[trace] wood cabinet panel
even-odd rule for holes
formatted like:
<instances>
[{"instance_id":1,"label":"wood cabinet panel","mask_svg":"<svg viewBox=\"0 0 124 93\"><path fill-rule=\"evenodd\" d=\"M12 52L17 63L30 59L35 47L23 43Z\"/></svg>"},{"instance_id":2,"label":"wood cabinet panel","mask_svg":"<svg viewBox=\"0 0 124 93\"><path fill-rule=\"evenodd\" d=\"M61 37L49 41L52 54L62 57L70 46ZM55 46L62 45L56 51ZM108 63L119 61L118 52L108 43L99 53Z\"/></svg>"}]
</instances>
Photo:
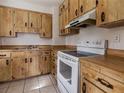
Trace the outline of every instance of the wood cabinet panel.
<instances>
[{"instance_id":1,"label":"wood cabinet panel","mask_svg":"<svg viewBox=\"0 0 124 93\"><path fill-rule=\"evenodd\" d=\"M19 79L25 78L26 68L26 63L25 58L21 57L16 57L18 58L13 58L12 65L12 78L16 80Z\"/></svg>"},{"instance_id":2,"label":"wood cabinet panel","mask_svg":"<svg viewBox=\"0 0 124 93\"><path fill-rule=\"evenodd\" d=\"M11 67L11 63L10 59L0 59L0 82L7 81L12 79L12 72Z\"/></svg>"},{"instance_id":3,"label":"wood cabinet panel","mask_svg":"<svg viewBox=\"0 0 124 93\"><path fill-rule=\"evenodd\" d=\"M42 25L41 24L42 21L40 13L30 12L29 13L29 31L32 32L39 32L38 28L41 28Z\"/></svg>"},{"instance_id":4,"label":"wood cabinet panel","mask_svg":"<svg viewBox=\"0 0 124 93\"><path fill-rule=\"evenodd\" d=\"M29 22L28 17L28 11L16 9L14 11L14 32L28 32L28 24L29 26L28 22L29 24L28 20Z\"/></svg>"},{"instance_id":5,"label":"wood cabinet panel","mask_svg":"<svg viewBox=\"0 0 124 93\"><path fill-rule=\"evenodd\" d=\"M79 1L77 0L70 0L70 10L69 8L70 12L69 10L70 17L70 21L76 18L77 16L78 18L79 13L78 9Z\"/></svg>"},{"instance_id":6,"label":"wood cabinet panel","mask_svg":"<svg viewBox=\"0 0 124 93\"><path fill-rule=\"evenodd\" d=\"M43 14L42 17L42 29L40 37L41 36L42 37L51 38L52 36L52 15L48 14Z\"/></svg>"},{"instance_id":7,"label":"wood cabinet panel","mask_svg":"<svg viewBox=\"0 0 124 93\"><path fill-rule=\"evenodd\" d=\"M82 81L81 84L81 93L107 93L105 92L101 89L95 86L90 82L86 80L84 78L80 80Z\"/></svg>"},{"instance_id":8,"label":"wood cabinet panel","mask_svg":"<svg viewBox=\"0 0 124 93\"><path fill-rule=\"evenodd\" d=\"M28 65L28 74L27 72L26 77L28 77L35 76L40 74L39 63L39 57L37 56L32 56L29 58Z\"/></svg>"},{"instance_id":9,"label":"wood cabinet panel","mask_svg":"<svg viewBox=\"0 0 124 93\"><path fill-rule=\"evenodd\" d=\"M10 8L0 7L0 36L4 36L13 37L15 36L15 34L13 30L13 9Z\"/></svg>"}]
</instances>

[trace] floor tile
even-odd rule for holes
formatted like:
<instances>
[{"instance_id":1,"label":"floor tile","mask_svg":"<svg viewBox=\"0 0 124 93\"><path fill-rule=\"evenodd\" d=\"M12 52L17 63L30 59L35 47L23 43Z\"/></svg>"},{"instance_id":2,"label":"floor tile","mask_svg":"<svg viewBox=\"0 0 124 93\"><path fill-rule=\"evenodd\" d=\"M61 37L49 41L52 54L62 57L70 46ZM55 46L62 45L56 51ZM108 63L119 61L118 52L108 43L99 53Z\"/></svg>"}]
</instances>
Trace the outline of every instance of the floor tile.
<instances>
[{"instance_id":1,"label":"floor tile","mask_svg":"<svg viewBox=\"0 0 124 93\"><path fill-rule=\"evenodd\" d=\"M18 87L9 87L7 91L7 93L23 93L23 88L25 87L21 86L16 86Z\"/></svg>"},{"instance_id":2,"label":"floor tile","mask_svg":"<svg viewBox=\"0 0 124 93\"><path fill-rule=\"evenodd\" d=\"M34 81L32 82L27 82L25 83L24 92L35 90L41 88L39 86L38 79L35 83Z\"/></svg>"},{"instance_id":3,"label":"floor tile","mask_svg":"<svg viewBox=\"0 0 124 93\"><path fill-rule=\"evenodd\" d=\"M40 93L40 90L38 89L34 90L25 92L23 93Z\"/></svg>"},{"instance_id":4,"label":"floor tile","mask_svg":"<svg viewBox=\"0 0 124 93\"><path fill-rule=\"evenodd\" d=\"M8 88L10 83L1 83L0 86L0 88Z\"/></svg>"},{"instance_id":5,"label":"floor tile","mask_svg":"<svg viewBox=\"0 0 124 93\"><path fill-rule=\"evenodd\" d=\"M49 87L40 88L40 93L57 93L55 88L52 86L47 86Z\"/></svg>"},{"instance_id":6,"label":"floor tile","mask_svg":"<svg viewBox=\"0 0 124 93\"><path fill-rule=\"evenodd\" d=\"M14 81L10 83L9 87L13 87L20 86L24 86L25 80L20 80L18 81Z\"/></svg>"},{"instance_id":7,"label":"floor tile","mask_svg":"<svg viewBox=\"0 0 124 93\"><path fill-rule=\"evenodd\" d=\"M44 80L40 80L39 83L40 88L47 87L47 86L51 86L52 85L52 81L49 79L42 79Z\"/></svg>"},{"instance_id":8,"label":"floor tile","mask_svg":"<svg viewBox=\"0 0 124 93\"><path fill-rule=\"evenodd\" d=\"M6 92L8 88L1 88L0 91L0 93L6 93Z\"/></svg>"},{"instance_id":9,"label":"floor tile","mask_svg":"<svg viewBox=\"0 0 124 93\"><path fill-rule=\"evenodd\" d=\"M38 76L38 80L40 81L46 79L44 80L48 79L46 80L50 79L49 76L50 75L44 75L42 76Z\"/></svg>"}]
</instances>

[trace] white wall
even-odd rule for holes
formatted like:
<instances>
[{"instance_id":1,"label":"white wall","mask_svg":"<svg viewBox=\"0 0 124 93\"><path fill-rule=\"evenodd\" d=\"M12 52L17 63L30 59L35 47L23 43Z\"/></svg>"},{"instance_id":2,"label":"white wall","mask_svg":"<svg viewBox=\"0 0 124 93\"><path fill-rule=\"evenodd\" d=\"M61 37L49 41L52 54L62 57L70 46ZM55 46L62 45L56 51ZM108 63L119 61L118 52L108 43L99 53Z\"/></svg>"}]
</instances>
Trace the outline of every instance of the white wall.
<instances>
[{"instance_id":1,"label":"white wall","mask_svg":"<svg viewBox=\"0 0 124 93\"><path fill-rule=\"evenodd\" d=\"M18 8L31 10L36 11L47 13L53 14L53 38L51 39L40 38L38 34L30 34L22 33L18 33L16 38L0 38L0 44L5 45L52 45L52 44L56 45L60 44L59 45L65 44L65 38L61 37L58 36L59 29L58 18L58 7L45 6L41 4L37 4L29 2L24 1L22 0L23 1L13 0L0 0L0 5L2 5L12 7Z\"/></svg>"},{"instance_id":2,"label":"white wall","mask_svg":"<svg viewBox=\"0 0 124 93\"><path fill-rule=\"evenodd\" d=\"M116 28L108 29L99 28L94 26L92 26L85 28L81 28L80 31L81 32L77 35L70 36L66 37L66 44L69 45L67 44L74 45L75 45L82 40L102 40L106 39L104 40L109 40L109 48L118 49L124 49L124 27L120 27ZM118 34L120 35L120 42L115 42L115 40L113 40L115 35Z\"/></svg>"}]
</instances>

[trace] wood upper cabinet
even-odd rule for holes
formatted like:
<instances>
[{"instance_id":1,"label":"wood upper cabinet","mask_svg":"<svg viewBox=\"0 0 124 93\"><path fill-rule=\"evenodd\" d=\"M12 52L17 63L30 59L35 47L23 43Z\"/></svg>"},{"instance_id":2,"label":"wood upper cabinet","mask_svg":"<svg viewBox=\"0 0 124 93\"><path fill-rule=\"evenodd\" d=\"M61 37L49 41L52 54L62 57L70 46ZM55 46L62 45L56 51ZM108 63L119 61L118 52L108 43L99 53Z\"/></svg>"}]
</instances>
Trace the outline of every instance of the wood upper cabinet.
<instances>
[{"instance_id":1,"label":"wood upper cabinet","mask_svg":"<svg viewBox=\"0 0 124 93\"><path fill-rule=\"evenodd\" d=\"M15 35L13 29L13 9L4 7L0 7L0 36L14 37Z\"/></svg>"},{"instance_id":2,"label":"wood upper cabinet","mask_svg":"<svg viewBox=\"0 0 124 93\"><path fill-rule=\"evenodd\" d=\"M77 17L78 17L79 13L78 6L79 8L79 0L70 0L69 4L70 3L69 13L70 15L70 21L71 21Z\"/></svg>"},{"instance_id":3,"label":"wood upper cabinet","mask_svg":"<svg viewBox=\"0 0 124 93\"><path fill-rule=\"evenodd\" d=\"M90 11L91 10L96 8L96 0L79 0L79 14L80 16Z\"/></svg>"},{"instance_id":4,"label":"wood upper cabinet","mask_svg":"<svg viewBox=\"0 0 124 93\"><path fill-rule=\"evenodd\" d=\"M0 59L0 82L5 81L11 80L12 78L12 71L11 68L12 70L11 65L11 60L9 59Z\"/></svg>"},{"instance_id":5,"label":"wood upper cabinet","mask_svg":"<svg viewBox=\"0 0 124 93\"><path fill-rule=\"evenodd\" d=\"M14 15L13 13L14 17L14 32L28 32L28 24L29 26L28 17L28 11L16 9L14 11Z\"/></svg>"},{"instance_id":6,"label":"wood upper cabinet","mask_svg":"<svg viewBox=\"0 0 124 93\"><path fill-rule=\"evenodd\" d=\"M111 0L113 1L109 0L98 0L97 11L97 26L105 27L109 28L110 27L122 26L124 22L123 20L124 18L124 14L123 16L124 12L123 9L124 11L123 4L124 6L124 1L122 0L117 1L119 0ZM116 3L116 7L115 5Z\"/></svg>"},{"instance_id":7,"label":"wood upper cabinet","mask_svg":"<svg viewBox=\"0 0 124 93\"><path fill-rule=\"evenodd\" d=\"M41 26L42 21L41 17L42 19L42 17L40 13L30 12L29 13L29 31L32 32L39 32L39 29L41 29L42 25Z\"/></svg>"},{"instance_id":8,"label":"wood upper cabinet","mask_svg":"<svg viewBox=\"0 0 124 93\"><path fill-rule=\"evenodd\" d=\"M42 31L40 33L42 34L40 35L41 37L52 38L52 15L50 14L42 14Z\"/></svg>"}]
</instances>

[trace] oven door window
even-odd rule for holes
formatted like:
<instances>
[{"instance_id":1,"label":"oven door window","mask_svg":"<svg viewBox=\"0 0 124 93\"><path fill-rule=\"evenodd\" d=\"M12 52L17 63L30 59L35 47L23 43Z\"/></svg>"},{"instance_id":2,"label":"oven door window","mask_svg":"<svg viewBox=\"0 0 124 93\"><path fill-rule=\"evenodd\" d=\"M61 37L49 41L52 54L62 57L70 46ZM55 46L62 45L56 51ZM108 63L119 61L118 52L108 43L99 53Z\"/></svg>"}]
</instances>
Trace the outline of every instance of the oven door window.
<instances>
[{"instance_id":1,"label":"oven door window","mask_svg":"<svg viewBox=\"0 0 124 93\"><path fill-rule=\"evenodd\" d=\"M68 65L61 61L60 60L59 68L60 66L59 71L60 73L68 82L69 83L71 84L72 72L72 67Z\"/></svg>"}]
</instances>

